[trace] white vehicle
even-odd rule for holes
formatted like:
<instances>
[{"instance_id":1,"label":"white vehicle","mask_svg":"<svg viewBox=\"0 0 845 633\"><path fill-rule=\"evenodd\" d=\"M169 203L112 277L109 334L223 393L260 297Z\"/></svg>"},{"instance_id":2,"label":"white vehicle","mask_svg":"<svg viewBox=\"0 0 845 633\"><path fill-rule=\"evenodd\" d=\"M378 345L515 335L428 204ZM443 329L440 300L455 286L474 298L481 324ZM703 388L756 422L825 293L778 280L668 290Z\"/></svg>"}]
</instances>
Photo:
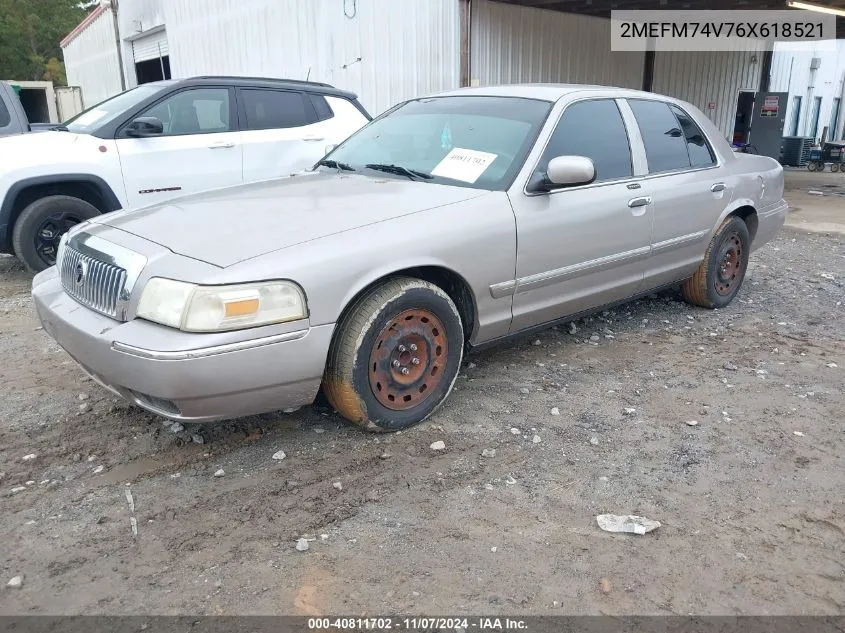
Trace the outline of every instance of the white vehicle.
<instances>
[{"instance_id":1,"label":"white vehicle","mask_svg":"<svg viewBox=\"0 0 845 633\"><path fill-rule=\"evenodd\" d=\"M340 143L372 119L354 95L321 83L242 77L200 77L144 84L101 103L48 132L0 138L0 252L13 253L34 273L54 265L60 237L72 226L106 212L124 208L140 208L178 196L242 183L282 177L313 166L332 146Z\"/></svg>"}]
</instances>

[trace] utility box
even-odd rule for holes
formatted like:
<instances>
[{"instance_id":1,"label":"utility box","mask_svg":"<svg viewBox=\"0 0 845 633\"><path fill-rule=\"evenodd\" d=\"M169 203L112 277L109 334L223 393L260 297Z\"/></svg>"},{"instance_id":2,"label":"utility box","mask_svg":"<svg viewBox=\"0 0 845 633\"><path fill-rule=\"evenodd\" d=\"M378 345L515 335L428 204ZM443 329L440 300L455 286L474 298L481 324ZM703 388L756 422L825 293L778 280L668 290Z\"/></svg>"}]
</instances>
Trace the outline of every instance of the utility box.
<instances>
[{"instance_id":1,"label":"utility box","mask_svg":"<svg viewBox=\"0 0 845 633\"><path fill-rule=\"evenodd\" d=\"M55 91L57 111L59 121L63 122L68 120L80 113L83 109L82 93L80 86L71 86L69 87L57 87Z\"/></svg>"}]
</instances>

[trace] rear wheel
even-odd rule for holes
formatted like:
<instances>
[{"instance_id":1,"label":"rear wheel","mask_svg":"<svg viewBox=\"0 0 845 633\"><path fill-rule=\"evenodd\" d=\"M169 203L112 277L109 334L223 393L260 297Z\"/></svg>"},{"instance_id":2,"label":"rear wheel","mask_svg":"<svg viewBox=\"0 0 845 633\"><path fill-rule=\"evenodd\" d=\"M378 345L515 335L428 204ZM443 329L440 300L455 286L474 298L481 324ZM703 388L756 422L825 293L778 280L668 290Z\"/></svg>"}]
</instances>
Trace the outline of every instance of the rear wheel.
<instances>
[{"instance_id":1,"label":"rear wheel","mask_svg":"<svg viewBox=\"0 0 845 633\"><path fill-rule=\"evenodd\" d=\"M100 215L99 210L88 202L71 196L56 195L42 198L33 202L25 208L15 222L12 237L14 252L30 271L39 272L55 264L58 245L61 238L70 228L79 223Z\"/></svg>"},{"instance_id":2,"label":"rear wheel","mask_svg":"<svg viewBox=\"0 0 845 633\"><path fill-rule=\"evenodd\" d=\"M732 215L724 221L711 240L702 262L694 275L683 283L682 288L683 296L688 303L705 308L719 308L727 306L737 294L742 284L747 267L751 240L746 223L740 218Z\"/></svg>"},{"instance_id":3,"label":"rear wheel","mask_svg":"<svg viewBox=\"0 0 845 633\"><path fill-rule=\"evenodd\" d=\"M814 162L809 162L807 165L807 169L812 172L816 171L817 169L817 164Z\"/></svg>"},{"instance_id":4,"label":"rear wheel","mask_svg":"<svg viewBox=\"0 0 845 633\"><path fill-rule=\"evenodd\" d=\"M464 340L461 318L454 303L445 292L433 284L413 278L397 278L379 285L358 299L340 323L329 356L322 389L336 410L347 419L372 430L397 430L421 422L434 412L451 391L462 359Z\"/></svg>"}]
</instances>

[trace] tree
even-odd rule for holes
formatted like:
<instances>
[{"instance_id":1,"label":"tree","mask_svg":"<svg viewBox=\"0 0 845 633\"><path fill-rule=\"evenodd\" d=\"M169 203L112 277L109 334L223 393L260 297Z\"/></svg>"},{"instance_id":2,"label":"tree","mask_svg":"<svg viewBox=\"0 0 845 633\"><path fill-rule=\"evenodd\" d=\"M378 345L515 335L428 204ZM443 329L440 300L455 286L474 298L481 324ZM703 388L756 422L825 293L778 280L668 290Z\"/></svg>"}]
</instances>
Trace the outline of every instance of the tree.
<instances>
[{"instance_id":1,"label":"tree","mask_svg":"<svg viewBox=\"0 0 845 633\"><path fill-rule=\"evenodd\" d=\"M79 0L0 0L0 79L35 80L47 79L63 85L66 81L60 43L84 18L88 12Z\"/></svg>"}]
</instances>

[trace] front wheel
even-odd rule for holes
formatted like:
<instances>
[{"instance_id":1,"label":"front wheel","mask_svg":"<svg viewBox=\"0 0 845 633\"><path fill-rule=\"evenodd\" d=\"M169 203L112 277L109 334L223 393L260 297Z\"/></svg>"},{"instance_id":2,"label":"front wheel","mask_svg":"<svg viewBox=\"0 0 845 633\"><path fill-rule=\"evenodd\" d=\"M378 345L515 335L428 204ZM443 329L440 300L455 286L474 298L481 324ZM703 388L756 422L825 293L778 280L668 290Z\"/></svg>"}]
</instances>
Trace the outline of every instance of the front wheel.
<instances>
[{"instance_id":1,"label":"front wheel","mask_svg":"<svg viewBox=\"0 0 845 633\"><path fill-rule=\"evenodd\" d=\"M831 172L833 172L835 173L840 171L841 167L840 163L833 163L831 166Z\"/></svg>"},{"instance_id":2,"label":"front wheel","mask_svg":"<svg viewBox=\"0 0 845 633\"><path fill-rule=\"evenodd\" d=\"M453 301L442 289L428 282L411 278L395 278L377 286L358 299L341 321L330 351L323 381L323 391L336 410L348 420L372 430L399 430L423 421L443 402L453 387L463 355L464 337L460 315Z\"/></svg>"},{"instance_id":3,"label":"front wheel","mask_svg":"<svg viewBox=\"0 0 845 633\"><path fill-rule=\"evenodd\" d=\"M71 196L55 195L38 199L24 208L14 225L12 240L14 252L31 272L39 272L55 264L58 245L61 238L71 227L84 221L100 215L99 210L88 202Z\"/></svg>"},{"instance_id":4,"label":"front wheel","mask_svg":"<svg viewBox=\"0 0 845 633\"><path fill-rule=\"evenodd\" d=\"M747 226L741 218L730 215L722 224L713 236L702 261L694 275L682 284L682 293L687 303L706 308L721 308L727 306L739 292L747 268L751 241Z\"/></svg>"}]
</instances>

